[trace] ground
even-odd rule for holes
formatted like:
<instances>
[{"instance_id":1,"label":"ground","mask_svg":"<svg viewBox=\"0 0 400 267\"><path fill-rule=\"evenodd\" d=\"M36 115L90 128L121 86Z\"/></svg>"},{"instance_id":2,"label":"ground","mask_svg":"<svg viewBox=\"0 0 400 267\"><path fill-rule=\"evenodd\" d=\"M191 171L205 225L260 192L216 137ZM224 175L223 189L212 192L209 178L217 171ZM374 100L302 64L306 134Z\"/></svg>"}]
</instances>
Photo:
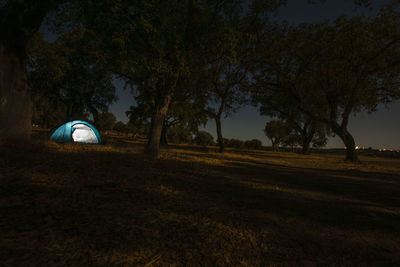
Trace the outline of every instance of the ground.
<instances>
[{"instance_id":1,"label":"ground","mask_svg":"<svg viewBox=\"0 0 400 267\"><path fill-rule=\"evenodd\" d=\"M142 156L143 144L119 138L111 140L103 146L62 145L40 140L24 147L0 147L0 263L5 266L169 266L237 266L350 265L365 266L400 265L400 159L386 159L361 156L362 164L345 163L342 155L306 155L261 151L229 151L221 155L214 150L188 146L174 146L163 149L159 160L153 161Z\"/></svg>"}]
</instances>

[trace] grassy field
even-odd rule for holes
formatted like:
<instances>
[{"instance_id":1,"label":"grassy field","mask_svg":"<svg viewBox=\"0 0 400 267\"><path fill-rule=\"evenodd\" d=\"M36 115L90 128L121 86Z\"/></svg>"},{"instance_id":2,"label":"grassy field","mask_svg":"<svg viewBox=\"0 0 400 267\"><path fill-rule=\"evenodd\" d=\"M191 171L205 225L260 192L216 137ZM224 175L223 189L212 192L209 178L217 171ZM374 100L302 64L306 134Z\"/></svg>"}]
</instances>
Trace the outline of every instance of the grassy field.
<instances>
[{"instance_id":1,"label":"grassy field","mask_svg":"<svg viewBox=\"0 0 400 267\"><path fill-rule=\"evenodd\" d=\"M221 155L212 148L206 149L178 145L163 149L159 160L153 162L142 155L143 144L119 138L111 138L106 146L62 145L40 140L26 147L2 147L0 151L0 266L86 266L90 265L103 266L266 266L320 265L365 266L400 265L400 160L369 157L361 157L362 164L343 163L343 155L302 155L291 153L277 153L261 151L229 151Z\"/></svg>"}]
</instances>

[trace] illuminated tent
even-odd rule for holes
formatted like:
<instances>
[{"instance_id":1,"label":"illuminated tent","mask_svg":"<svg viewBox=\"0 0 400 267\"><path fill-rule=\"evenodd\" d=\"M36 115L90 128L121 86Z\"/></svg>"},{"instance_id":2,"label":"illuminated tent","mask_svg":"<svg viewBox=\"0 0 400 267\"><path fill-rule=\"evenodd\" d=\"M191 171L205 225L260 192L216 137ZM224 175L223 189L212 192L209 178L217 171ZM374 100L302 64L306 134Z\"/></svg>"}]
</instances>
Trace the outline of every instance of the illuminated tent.
<instances>
[{"instance_id":1,"label":"illuminated tent","mask_svg":"<svg viewBox=\"0 0 400 267\"><path fill-rule=\"evenodd\" d=\"M95 127L88 123L84 121L76 120L78 121L74 121L68 122L62 125L55 130L51 135L50 139L53 141L63 143L67 142L80 143L101 144L100 134L95 128Z\"/></svg>"}]
</instances>

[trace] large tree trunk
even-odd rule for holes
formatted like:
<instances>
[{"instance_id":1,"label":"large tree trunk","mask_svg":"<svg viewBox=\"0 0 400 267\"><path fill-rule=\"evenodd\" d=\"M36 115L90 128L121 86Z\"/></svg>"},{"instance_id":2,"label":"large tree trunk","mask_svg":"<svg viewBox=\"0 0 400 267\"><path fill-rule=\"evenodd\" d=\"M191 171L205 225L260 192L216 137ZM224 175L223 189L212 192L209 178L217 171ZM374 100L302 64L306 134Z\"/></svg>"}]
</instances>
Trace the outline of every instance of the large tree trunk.
<instances>
[{"instance_id":1,"label":"large tree trunk","mask_svg":"<svg viewBox=\"0 0 400 267\"><path fill-rule=\"evenodd\" d=\"M303 141L302 146L302 154L307 154L309 151L310 142Z\"/></svg>"},{"instance_id":2,"label":"large tree trunk","mask_svg":"<svg viewBox=\"0 0 400 267\"><path fill-rule=\"evenodd\" d=\"M310 144L313 138L313 133L312 135L310 134L311 135L304 134L306 135L302 135L302 154L307 154L309 152Z\"/></svg>"},{"instance_id":3,"label":"large tree trunk","mask_svg":"<svg viewBox=\"0 0 400 267\"><path fill-rule=\"evenodd\" d=\"M162 128L160 143L162 145L168 145L167 133L168 129L165 124L165 122Z\"/></svg>"},{"instance_id":4,"label":"large tree trunk","mask_svg":"<svg viewBox=\"0 0 400 267\"><path fill-rule=\"evenodd\" d=\"M92 113L93 119L93 123L95 126L96 128L98 125L99 117L99 113L97 109L93 108L91 108L90 111Z\"/></svg>"},{"instance_id":5,"label":"large tree trunk","mask_svg":"<svg viewBox=\"0 0 400 267\"><path fill-rule=\"evenodd\" d=\"M158 157L160 149L160 143L162 132L163 124L166 117L167 116L168 108L172 95L171 93L170 95L166 96L163 104L157 107L157 105L152 118L152 126L150 130L150 135L151 137L145 151L146 155L147 154L154 159Z\"/></svg>"},{"instance_id":6,"label":"large tree trunk","mask_svg":"<svg viewBox=\"0 0 400 267\"><path fill-rule=\"evenodd\" d=\"M279 142L272 140L271 139L272 147L273 151L279 151L279 146L278 148Z\"/></svg>"},{"instance_id":7,"label":"large tree trunk","mask_svg":"<svg viewBox=\"0 0 400 267\"><path fill-rule=\"evenodd\" d=\"M345 160L348 161L355 162L359 162L358 155L357 157L355 142L353 137L348 131L345 127L332 127L333 132L339 136L345 145L346 147L346 156Z\"/></svg>"},{"instance_id":8,"label":"large tree trunk","mask_svg":"<svg viewBox=\"0 0 400 267\"><path fill-rule=\"evenodd\" d=\"M215 117L216 126L217 132L217 140L219 148L219 152L222 153L224 152L224 142L222 134L221 119L219 117Z\"/></svg>"},{"instance_id":9,"label":"large tree trunk","mask_svg":"<svg viewBox=\"0 0 400 267\"><path fill-rule=\"evenodd\" d=\"M3 45L0 44L0 145L11 141L16 142L25 142L30 140L31 132L31 104L27 81L27 74L25 62L21 58L5 49Z\"/></svg>"},{"instance_id":10,"label":"large tree trunk","mask_svg":"<svg viewBox=\"0 0 400 267\"><path fill-rule=\"evenodd\" d=\"M161 94L161 92L165 92L164 95L159 96L158 100L155 105L151 122L150 137L148 144L145 150L145 154L149 155L151 158L155 159L158 157L160 149L160 142L162 134L163 125L167 116L169 105L173 96L176 84L178 78L178 74L168 85L162 82L163 86L169 86L169 88L163 88L158 92Z\"/></svg>"},{"instance_id":11,"label":"large tree trunk","mask_svg":"<svg viewBox=\"0 0 400 267\"><path fill-rule=\"evenodd\" d=\"M147 135L148 137L147 142L147 146L149 146L151 142L152 136L153 120L153 118L150 123L150 127L149 127Z\"/></svg>"}]
</instances>

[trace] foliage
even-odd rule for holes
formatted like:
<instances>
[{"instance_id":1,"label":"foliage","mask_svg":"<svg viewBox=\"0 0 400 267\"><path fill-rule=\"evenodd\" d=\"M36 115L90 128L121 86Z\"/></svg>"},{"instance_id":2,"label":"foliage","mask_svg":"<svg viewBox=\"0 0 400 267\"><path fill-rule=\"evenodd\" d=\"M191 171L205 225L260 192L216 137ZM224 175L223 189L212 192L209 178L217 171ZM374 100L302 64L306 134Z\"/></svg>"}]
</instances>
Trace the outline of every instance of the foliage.
<instances>
[{"instance_id":1,"label":"foliage","mask_svg":"<svg viewBox=\"0 0 400 267\"><path fill-rule=\"evenodd\" d=\"M99 130L104 130L104 131L113 129L116 122L116 118L114 114L110 112L102 112L104 113L100 113L98 117L97 128L98 126Z\"/></svg>"},{"instance_id":2,"label":"foliage","mask_svg":"<svg viewBox=\"0 0 400 267\"><path fill-rule=\"evenodd\" d=\"M207 119L204 113L197 103L194 102L189 90L187 90L180 87L185 85L180 83L177 85L179 90L177 90L172 98L167 115L164 120L163 127L163 134L167 134L171 128L176 127L180 129L188 130L193 133L197 132L200 125L206 123ZM138 95L134 98L136 99L136 105L131 107L126 113L129 118L129 120L139 126L144 127L150 124L154 109L151 99L145 99L143 95ZM163 137L166 139L170 140L170 138Z\"/></svg>"},{"instance_id":3,"label":"foliage","mask_svg":"<svg viewBox=\"0 0 400 267\"><path fill-rule=\"evenodd\" d=\"M26 49L28 44L32 37L36 34L48 12L57 8L57 6L66 1L58 0L44 0L39 2L26 0L2 0L0 7L0 33L2 37L0 43L0 44L6 48L7 52L17 54L18 58L25 63L26 57Z\"/></svg>"},{"instance_id":4,"label":"foliage","mask_svg":"<svg viewBox=\"0 0 400 267\"><path fill-rule=\"evenodd\" d=\"M175 144L186 143L191 143L193 140L193 136L191 130L186 127L180 125L176 125L176 126L169 128L167 134L167 138L168 142L177 143Z\"/></svg>"},{"instance_id":5,"label":"foliage","mask_svg":"<svg viewBox=\"0 0 400 267\"><path fill-rule=\"evenodd\" d=\"M244 142L244 146L248 149L253 149L257 150L262 148L262 142L260 140L256 139L251 139L253 140L248 140Z\"/></svg>"},{"instance_id":6,"label":"foliage","mask_svg":"<svg viewBox=\"0 0 400 267\"><path fill-rule=\"evenodd\" d=\"M150 112L145 112L146 117L150 117L149 141L146 152L153 157L158 157L159 147L164 125L172 99L176 91L180 79L192 71L192 66L199 65L194 61L202 59L192 54L198 46L198 41L203 35L201 28L202 22L200 18L199 7L196 1L141 1L91 2L92 8L101 12L97 15L85 20L86 26L98 36L103 42L104 55L106 60L120 78L124 79L135 93L135 97L139 105L145 105Z\"/></svg>"},{"instance_id":7,"label":"foliage","mask_svg":"<svg viewBox=\"0 0 400 267\"><path fill-rule=\"evenodd\" d=\"M31 95L32 103L32 124L40 126L43 128L52 128L59 125L63 124L65 121L66 108L64 105L60 105L56 102L52 101L46 97L41 97L37 95Z\"/></svg>"},{"instance_id":8,"label":"foliage","mask_svg":"<svg viewBox=\"0 0 400 267\"><path fill-rule=\"evenodd\" d=\"M205 55L206 63L204 70L204 74L205 83L199 95L201 105L209 118L215 120L217 133L217 139L220 153L224 151L224 146L221 121L222 117L227 117L231 115L248 102L248 85L249 72L253 64L254 52L253 48L262 25L264 16L273 11L281 4L281 1L269 1L263 5L258 1L249 1L247 8L238 1L231 1L230 3L222 7L220 11L215 11L213 25L210 31L210 36L213 36L213 42L208 45L208 50Z\"/></svg>"},{"instance_id":9,"label":"foliage","mask_svg":"<svg viewBox=\"0 0 400 267\"><path fill-rule=\"evenodd\" d=\"M194 139L195 144L202 146L205 146L214 145L214 137L209 133L205 131L199 131L196 135Z\"/></svg>"},{"instance_id":10,"label":"foliage","mask_svg":"<svg viewBox=\"0 0 400 267\"><path fill-rule=\"evenodd\" d=\"M227 146L230 147L239 149L244 148L244 142L242 140L231 138L233 139L229 139L227 143Z\"/></svg>"},{"instance_id":11,"label":"foliage","mask_svg":"<svg viewBox=\"0 0 400 267\"><path fill-rule=\"evenodd\" d=\"M376 18L355 17L351 18L340 17L332 24L326 23L315 25L303 25L293 28L282 28L278 31L273 33L273 42L268 35L259 51L263 58L254 76L258 84L258 89L263 91L272 98L280 100L285 99L286 102L278 101L278 106L282 103L295 105L302 112L314 120L329 125L332 131L342 139L347 148L346 159L356 161L355 142L347 128L350 114L363 110L374 112L378 103L387 103L400 97L398 84L400 73L400 52L398 48L400 41L399 31L400 27L399 18L394 9L387 8L382 10Z\"/></svg>"},{"instance_id":12,"label":"foliage","mask_svg":"<svg viewBox=\"0 0 400 267\"><path fill-rule=\"evenodd\" d=\"M285 147L289 147L293 149L298 146L303 144L302 143L301 136L297 133L292 132L283 140L282 145Z\"/></svg>"},{"instance_id":13,"label":"foliage","mask_svg":"<svg viewBox=\"0 0 400 267\"><path fill-rule=\"evenodd\" d=\"M118 131L116 132L126 133L127 131L127 125L124 123L120 121L117 121L114 125L113 130Z\"/></svg>"},{"instance_id":14,"label":"foliage","mask_svg":"<svg viewBox=\"0 0 400 267\"><path fill-rule=\"evenodd\" d=\"M41 110L47 108L49 104L56 110L63 110L66 112L59 118L64 121L79 119L86 117L85 113L91 113L95 124L97 124L98 113L106 111L111 103L116 100L115 88L112 82L113 77L111 73L105 65L97 63L94 45L87 37L81 29L76 31L61 34L54 43L50 43L44 40L41 34L36 35L29 48L29 69L28 82L31 89L31 97L35 114L42 116L39 121L50 121L45 117L53 116ZM45 107L42 103L48 103Z\"/></svg>"},{"instance_id":15,"label":"foliage","mask_svg":"<svg viewBox=\"0 0 400 267\"><path fill-rule=\"evenodd\" d=\"M265 127L264 132L269 139L271 140L272 146L274 151L277 151L280 144L282 144L287 137L288 137L290 133L290 129L286 123L284 121L280 120L272 120L268 122L267 122Z\"/></svg>"}]
</instances>

